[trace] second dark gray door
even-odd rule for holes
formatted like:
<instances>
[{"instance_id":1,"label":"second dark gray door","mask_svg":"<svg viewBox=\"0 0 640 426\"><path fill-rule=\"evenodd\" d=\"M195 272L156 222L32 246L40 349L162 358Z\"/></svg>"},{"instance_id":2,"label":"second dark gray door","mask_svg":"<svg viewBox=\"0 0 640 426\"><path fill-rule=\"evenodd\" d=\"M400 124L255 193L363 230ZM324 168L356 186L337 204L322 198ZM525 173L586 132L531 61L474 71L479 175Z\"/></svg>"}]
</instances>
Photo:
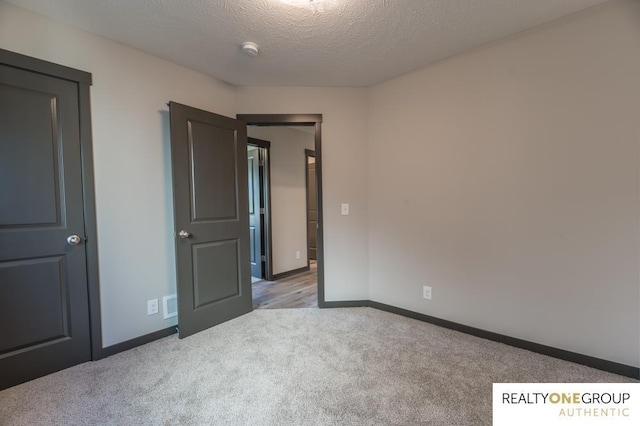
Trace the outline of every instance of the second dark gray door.
<instances>
[{"instance_id":1,"label":"second dark gray door","mask_svg":"<svg viewBox=\"0 0 640 426\"><path fill-rule=\"evenodd\" d=\"M246 313L252 311L251 280L250 275L247 176L247 147L246 124L241 121L171 102L170 107L171 136L176 252L179 335L182 338Z\"/></svg>"},{"instance_id":2,"label":"second dark gray door","mask_svg":"<svg viewBox=\"0 0 640 426\"><path fill-rule=\"evenodd\" d=\"M260 149L251 147L247 153L248 175L248 184L249 220L250 242L250 253L251 273L252 277L263 278L261 241L262 243L261 210L260 195L261 191L260 172Z\"/></svg>"},{"instance_id":3,"label":"second dark gray door","mask_svg":"<svg viewBox=\"0 0 640 426\"><path fill-rule=\"evenodd\" d=\"M89 310L84 239L83 193L81 169L78 85L72 82L0 64L0 389L90 360Z\"/></svg>"},{"instance_id":4,"label":"second dark gray door","mask_svg":"<svg viewBox=\"0 0 640 426\"><path fill-rule=\"evenodd\" d=\"M310 162L315 160L315 154L312 155L311 152L307 152L306 158L307 164L307 231L308 253L308 258L311 260L317 260L316 238L317 234L317 222L316 199L316 179L315 162Z\"/></svg>"}]
</instances>

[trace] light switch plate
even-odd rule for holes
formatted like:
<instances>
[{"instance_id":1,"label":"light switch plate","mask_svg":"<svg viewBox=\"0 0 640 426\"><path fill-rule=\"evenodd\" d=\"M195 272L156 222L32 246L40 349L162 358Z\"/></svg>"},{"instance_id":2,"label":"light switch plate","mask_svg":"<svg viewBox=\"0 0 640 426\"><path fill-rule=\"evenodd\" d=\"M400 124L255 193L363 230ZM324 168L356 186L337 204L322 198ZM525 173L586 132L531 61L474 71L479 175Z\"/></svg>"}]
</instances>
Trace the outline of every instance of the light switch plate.
<instances>
[{"instance_id":1,"label":"light switch plate","mask_svg":"<svg viewBox=\"0 0 640 426\"><path fill-rule=\"evenodd\" d=\"M344 215L349 215L349 205L348 203L344 203L342 204L341 205L341 214Z\"/></svg>"}]
</instances>

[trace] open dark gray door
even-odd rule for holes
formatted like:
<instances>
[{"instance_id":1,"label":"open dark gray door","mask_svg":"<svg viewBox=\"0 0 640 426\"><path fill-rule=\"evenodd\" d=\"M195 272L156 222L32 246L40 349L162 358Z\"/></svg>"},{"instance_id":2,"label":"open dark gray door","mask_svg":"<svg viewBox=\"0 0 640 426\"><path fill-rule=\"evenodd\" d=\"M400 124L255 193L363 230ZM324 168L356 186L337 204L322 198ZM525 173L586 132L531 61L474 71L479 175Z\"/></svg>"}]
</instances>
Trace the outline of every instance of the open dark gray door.
<instances>
[{"instance_id":1,"label":"open dark gray door","mask_svg":"<svg viewBox=\"0 0 640 426\"><path fill-rule=\"evenodd\" d=\"M248 173L249 228L250 232L250 253L251 273L252 277L263 278L262 259L262 251L261 247L262 237L260 197L261 188L260 175L260 148L249 148L247 153Z\"/></svg>"},{"instance_id":2,"label":"open dark gray door","mask_svg":"<svg viewBox=\"0 0 640 426\"><path fill-rule=\"evenodd\" d=\"M248 194L247 183L247 147L246 124L241 121L171 102L170 111L174 209L176 242L179 337L183 338L251 311L252 305L249 252Z\"/></svg>"},{"instance_id":3,"label":"open dark gray door","mask_svg":"<svg viewBox=\"0 0 640 426\"><path fill-rule=\"evenodd\" d=\"M78 85L73 82L0 64L0 389L90 360L90 335L82 185Z\"/></svg>"},{"instance_id":4,"label":"open dark gray door","mask_svg":"<svg viewBox=\"0 0 640 426\"><path fill-rule=\"evenodd\" d=\"M309 260L317 260L317 254L316 239L317 235L317 220L316 197L316 181L315 158L315 152L307 150L306 155L307 181L307 230L308 256Z\"/></svg>"}]
</instances>

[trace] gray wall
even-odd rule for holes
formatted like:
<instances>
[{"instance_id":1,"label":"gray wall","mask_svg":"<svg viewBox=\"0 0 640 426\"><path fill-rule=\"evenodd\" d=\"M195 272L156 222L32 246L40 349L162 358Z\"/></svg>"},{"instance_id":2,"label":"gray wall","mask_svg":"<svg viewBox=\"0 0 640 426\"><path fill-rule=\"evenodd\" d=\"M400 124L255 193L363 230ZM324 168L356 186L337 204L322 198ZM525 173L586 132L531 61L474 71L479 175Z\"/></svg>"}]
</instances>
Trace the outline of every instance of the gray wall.
<instances>
[{"instance_id":1,"label":"gray wall","mask_svg":"<svg viewBox=\"0 0 640 426\"><path fill-rule=\"evenodd\" d=\"M372 88L369 93L369 291L373 300L535 342L636 366L640 365L639 188L640 97L640 1L616 1L437 64ZM429 302L421 297L422 285L433 286L433 299Z\"/></svg>"}]
</instances>

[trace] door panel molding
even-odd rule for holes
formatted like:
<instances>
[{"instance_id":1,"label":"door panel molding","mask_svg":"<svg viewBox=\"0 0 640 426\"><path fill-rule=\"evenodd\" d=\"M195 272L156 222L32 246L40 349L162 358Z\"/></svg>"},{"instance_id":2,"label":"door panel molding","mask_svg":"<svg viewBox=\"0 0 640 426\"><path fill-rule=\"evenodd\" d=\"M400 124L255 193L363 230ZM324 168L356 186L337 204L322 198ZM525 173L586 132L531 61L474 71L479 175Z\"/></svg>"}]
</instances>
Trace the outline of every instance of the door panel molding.
<instances>
[{"instance_id":1,"label":"door panel molding","mask_svg":"<svg viewBox=\"0 0 640 426\"><path fill-rule=\"evenodd\" d=\"M316 244L317 252L317 269L318 285L317 289L318 303L318 307L322 308L326 307L324 282L324 262L323 221L322 168L322 157L321 124L323 120L322 114L237 114L236 117L249 125L274 126L296 126L303 125L314 126L316 165L316 195L317 225L318 223Z\"/></svg>"},{"instance_id":2,"label":"door panel molding","mask_svg":"<svg viewBox=\"0 0 640 426\"><path fill-rule=\"evenodd\" d=\"M193 297L193 310L196 311L210 305L226 301L231 298L241 296L242 294L240 263L241 255L239 238L208 242L193 245L192 248L194 292ZM223 271L228 265L233 265L234 276L229 277L215 271ZM207 281L213 277L214 285L209 288L205 285L201 285L201 276L205 284L211 284ZM199 261L202 256L203 262Z\"/></svg>"},{"instance_id":3,"label":"door panel molding","mask_svg":"<svg viewBox=\"0 0 640 426\"><path fill-rule=\"evenodd\" d=\"M226 169L211 168L207 166L213 163L217 157L232 156L237 160L237 142L234 129L223 129L195 120L187 120L190 174L191 208L191 223L210 223L228 220L238 221L238 201L235 189L238 171L237 167ZM220 198L225 199L233 199L233 203L227 205L232 208L228 211L219 209L225 206L215 201ZM210 187L199 189L195 183L202 180L206 180L218 183ZM204 140L210 140L215 139L223 142L215 144L200 142ZM226 143L225 138L232 134L234 135L231 139L232 143Z\"/></svg>"}]
</instances>

